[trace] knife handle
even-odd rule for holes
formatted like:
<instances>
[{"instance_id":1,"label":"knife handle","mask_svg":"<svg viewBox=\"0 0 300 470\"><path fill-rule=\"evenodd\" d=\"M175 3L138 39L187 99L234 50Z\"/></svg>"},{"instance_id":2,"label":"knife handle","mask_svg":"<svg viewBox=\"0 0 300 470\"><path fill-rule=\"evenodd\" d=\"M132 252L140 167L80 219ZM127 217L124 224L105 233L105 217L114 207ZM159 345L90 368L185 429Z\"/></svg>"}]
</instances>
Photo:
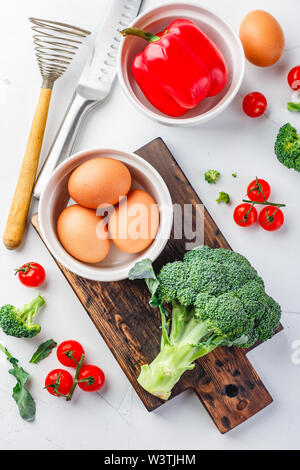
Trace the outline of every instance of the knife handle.
<instances>
[{"instance_id":1,"label":"knife handle","mask_svg":"<svg viewBox=\"0 0 300 470\"><path fill-rule=\"evenodd\" d=\"M47 156L34 186L33 195L35 198L39 199L48 179L55 168L58 161L62 160L70 156L78 133L82 125L84 118L88 112L97 102L93 100L88 100L77 93L76 92L64 117L53 143Z\"/></svg>"}]
</instances>

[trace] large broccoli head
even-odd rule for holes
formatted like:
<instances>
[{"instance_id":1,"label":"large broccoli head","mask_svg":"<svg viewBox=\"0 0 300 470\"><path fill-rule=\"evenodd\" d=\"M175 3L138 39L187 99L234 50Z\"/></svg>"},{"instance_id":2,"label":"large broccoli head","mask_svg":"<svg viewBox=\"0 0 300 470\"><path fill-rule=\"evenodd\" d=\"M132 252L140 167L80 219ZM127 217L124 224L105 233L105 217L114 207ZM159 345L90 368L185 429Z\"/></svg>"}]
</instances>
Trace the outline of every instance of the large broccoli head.
<instances>
[{"instance_id":1,"label":"large broccoli head","mask_svg":"<svg viewBox=\"0 0 300 470\"><path fill-rule=\"evenodd\" d=\"M162 316L162 332L161 351L151 364L142 366L138 381L149 392L165 399L170 395L170 391L185 370L193 368L193 361L218 347L235 345L244 348L250 347L257 341L265 341L272 337L279 324L281 312L280 306L266 294L263 281L245 257L232 251L224 249L212 249L206 245L185 253L184 260L165 264L156 278L150 260L142 260L130 271L130 279L145 278L152 296L151 305L160 307ZM163 303L172 304L171 324L166 319L167 310L163 307Z\"/></svg>"},{"instance_id":2,"label":"large broccoli head","mask_svg":"<svg viewBox=\"0 0 300 470\"><path fill-rule=\"evenodd\" d=\"M288 168L292 168L299 172L300 170L300 136L295 128L288 123L281 127L278 133L275 144L275 153L279 161Z\"/></svg>"},{"instance_id":3,"label":"large broccoli head","mask_svg":"<svg viewBox=\"0 0 300 470\"><path fill-rule=\"evenodd\" d=\"M208 246L204 246L186 253L183 262L178 261L166 264L161 270L157 277L159 284L156 294L162 302L170 303L176 301L185 306L193 306L198 319L204 320L211 324L213 328L225 333L231 341L237 340L240 347L249 347L258 340L263 341L271 337L278 326L281 312L278 304L265 293L263 280L245 257L232 251L224 249L212 249ZM243 334L245 341L241 343L240 338ZM237 322L239 327L234 326Z\"/></svg>"},{"instance_id":4,"label":"large broccoli head","mask_svg":"<svg viewBox=\"0 0 300 470\"><path fill-rule=\"evenodd\" d=\"M45 300L39 295L29 303L18 309L13 306L8 304L3 306L0 310L0 325L5 334L13 336L20 338L24 337L27 338L31 338L35 336L40 332L41 328L40 324L33 323L33 319L36 314L41 306L45 304Z\"/></svg>"}]
</instances>

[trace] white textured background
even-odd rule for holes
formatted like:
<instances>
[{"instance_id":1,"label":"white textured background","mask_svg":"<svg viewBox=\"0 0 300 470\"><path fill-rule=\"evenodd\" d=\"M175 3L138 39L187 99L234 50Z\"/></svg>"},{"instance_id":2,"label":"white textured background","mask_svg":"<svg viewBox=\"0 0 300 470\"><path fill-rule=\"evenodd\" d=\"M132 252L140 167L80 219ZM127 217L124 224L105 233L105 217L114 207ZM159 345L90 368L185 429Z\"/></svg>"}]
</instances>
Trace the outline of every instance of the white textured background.
<instances>
[{"instance_id":1,"label":"white textured background","mask_svg":"<svg viewBox=\"0 0 300 470\"><path fill-rule=\"evenodd\" d=\"M273 404L225 436L220 435L196 396L188 391L149 415L145 409L69 286L32 228L28 229L24 246L16 252L8 252L1 246L1 278L0 303L25 304L34 293L20 285L13 275L13 269L25 262L35 260L47 267L48 283L42 290L48 305L41 315L42 333L32 341L9 338L0 332L0 338L32 375L30 388L37 402L37 417L35 423L25 423L19 418L16 406L10 395L15 380L7 374L8 364L4 357L0 356L0 449L7 449L226 449L299 448L300 366L292 362L294 341L300 339L299 236L300 230L299 207L299 174L282 166L274 156L273 145L279 126L288 121L300 129L300 115L288 113L284 108L291 95L285 79L288 70L300 61L299 15L300 7L298 0L275 0L205 0L198 3L212 9L226 20L237 30L244 15L250 10L257 8L266 9L280 21L286 36L286 51L278 64L268 69L259 69L247 63L245 79L239 94L229 109L216 119L200 127L174 130L149 121L131 106L116 83L111 97L105 104L91 113L77 142L76 150L92 147L112 147L132 151L159 135L163 138L233 248L247 256L265 280L268 292L280 302L283 308L284 332L248 355L274 399ZM33 51L32 39L27 16L33 16L68 22L95 31L109 8L110 0L25 0L11 0L2 6L0 22L0 134L2 167L0 192L1 228L2 232L24 150L40 86L40 78ZM59 341L69 338L79 339L85 347L90 361L99 364L107 373L107 384L100 395L78 393L70 404L50 396L42 387L46 373L58 365L54 354L38 365L27 365L36 344L51 337ZM256 176L266 178L272 186L272 199L287 204L285 211L286 221L284 228L273 235L257 228L241 229L232 222L232 210L239 202L248 182ZM47 126L43 151L45 155L75 88L91 37L66 75L56 83ZM241 96L255 90L265 93L269 103L267 116L256 120L248 119L241 110ZM203 179L203 172L209 168L216 168L223 174L217 186L209 186ZM229 192L232 199L232 206L217 205L215 199L218 190ZM157 0L144 0L143 9L163 3ZM232 171L237 171L238 179L231 178Z\"/></svg>"}]
</instances>

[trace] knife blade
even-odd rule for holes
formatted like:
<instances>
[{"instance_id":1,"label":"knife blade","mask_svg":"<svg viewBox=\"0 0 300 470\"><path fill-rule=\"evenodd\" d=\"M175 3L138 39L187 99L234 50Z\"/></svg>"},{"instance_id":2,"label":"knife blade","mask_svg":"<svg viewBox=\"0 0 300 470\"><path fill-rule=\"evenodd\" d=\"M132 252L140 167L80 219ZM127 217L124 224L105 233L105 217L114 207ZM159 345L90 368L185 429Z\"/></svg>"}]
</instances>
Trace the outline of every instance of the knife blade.
<instances>
[{"instance_id":1,"label":"knife blade","mask_svg":"<svg viewBox=\"0 0 300 470\"><path fill-rule=\"evenodd\" d=\"M116 65L118 50L121 39L120 31L129 25L133 20L139 11L141 4L141 0L119 0L113 4L110 13L97 36L96 44L90 59L86 64L81 75L77 89L80 94L88 99L98 100L106 97L110 90L114 79L116 75Z\"/></svg>"},{"instance_id":2,"label":"knife blade","mask_svg":"<svg viewBox=\"0 0 300 470\"><path fill-rule=\"evenodd\" d=\"M49 177L55 168L57 162L70 156L84 119L90 109L104 101L109 94L116 76L117 68L117 58L119 46L121 39L120 31L128 26L138 14L143 0L114 0L112 5L106 18L98 33L93 50L83 69L74 95L43 165L35 184L33 194L35 198L39 199Z\"/></svg>"}]
</instances>

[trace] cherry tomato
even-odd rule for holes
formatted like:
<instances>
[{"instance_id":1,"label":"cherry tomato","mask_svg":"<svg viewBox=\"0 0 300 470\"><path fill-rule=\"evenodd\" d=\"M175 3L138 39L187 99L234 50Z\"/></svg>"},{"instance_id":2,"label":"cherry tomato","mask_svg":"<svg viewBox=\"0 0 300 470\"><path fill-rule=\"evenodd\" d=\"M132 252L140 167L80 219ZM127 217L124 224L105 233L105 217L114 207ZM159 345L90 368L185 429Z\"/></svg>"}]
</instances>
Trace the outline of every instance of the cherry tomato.
<instances>
[{"instance_id":1,"label":"cherry tomato","mask_svg":"<svg viewBox=\"0 0 300 470\"><path fill-rule=\"evenodd\" d=\"M259 215L259 223L261 227L268 231L273 231L277 230L283 225L284 221L284 216L282 211L278 208L274 206L265 206Z\"/></svg>"},{"instance_id":2,"label":"cherry tomato","mask_svg":"<svg viewBox=\"0 0 300 470\"><path fill-rule=\"evenodd\" d=\"M256 179L249 184L247 190L247 194L249 198L251 201L255 201L264 202L269 199L271 193L271 189L269 183L266 181L262 179Z\"/></svg>"},{"instance_id":3,"label":"cherry tomato","mask_svg":"<svg viewBox=\"0 0 300 470\"><path fill-rule=\"evenodd\" d=\"M51 394L58 397L67 395L70 393L73 383L73 378L69 372L65 370L61 369L55 369L48 374L45 381L45 387L48 391Z\"/></svg>"},{"instance_id":4,"label":"cherry tomato","mask_svg":"<svg viewBox=\"0 0 300 470\"><path fill-rule=\"evenodd\" d=\"M253 92L246 95L243 100L243 109L246 114L250 117L255 118L261 116L265 111L267 107L267 101L264 95L258 92Z\"/></svg>"},{"instance_id":5,"label":"cherry tomato","mask_svg":"<svg viewBox=\"0 0 300 470\"><path fill-rule=\"evenodd\" d=\"M25 264L19 268L15 269L15 274L18 274L19 279L24 286L31 287L37 287L41 285L44 281L46 276L44 268L39 264L34 262L30 262Z\"/></svg>"},{"instance_id":6,"label":"cherry tomato","mask_svg":"<svg viewBox=\"0 0 300 470\"><path fill-rule=\"evenodd\" d=\"M103 387L105 380L105 376L103 371L98 367L94 365L86 365L81 368L78 378L78 385L83 391L91 392L99 390ZM79 381L85 379L88 381L82 382Z\"/></svg>"},{"instance_id":7,"label":"cherry tomato","mask_svg":"<svg viewBox=\"0 0 300 470\"><path fill-rule=\"evenodd\" d=\"M74 340L68 340L63 342L58 346L57 351L57 357L60 363L68 367L77 367L77 363L80 361L82 354L86 354L83 348L80 343ZM70 356L73 355L74 359Z\"/></svg>"},{"instance_id":8,"label":"cherry tomato","mask_svg":"<svg viewBox=\"0 0 300 470\"><path fill-rule=\"evenodd\" d=\"M257 212L256 208L249 203L242 203L235 208L233 216L235 221L238 225L242 227L246 227L250 226L256 222L257 220Z\"/></svg>"},{"instance_id":9,"label":"cherry tomato","mask_svg":"<svg viewBox=\"0 0 300 470\"><path fill-rule=\"evenodd\" d=\"M293 90L297 90L300 89L300 66L294 66L296 67L292 68L288 74L287 80L288 80L289 85Z\"/></svg>"}]
</instances>

